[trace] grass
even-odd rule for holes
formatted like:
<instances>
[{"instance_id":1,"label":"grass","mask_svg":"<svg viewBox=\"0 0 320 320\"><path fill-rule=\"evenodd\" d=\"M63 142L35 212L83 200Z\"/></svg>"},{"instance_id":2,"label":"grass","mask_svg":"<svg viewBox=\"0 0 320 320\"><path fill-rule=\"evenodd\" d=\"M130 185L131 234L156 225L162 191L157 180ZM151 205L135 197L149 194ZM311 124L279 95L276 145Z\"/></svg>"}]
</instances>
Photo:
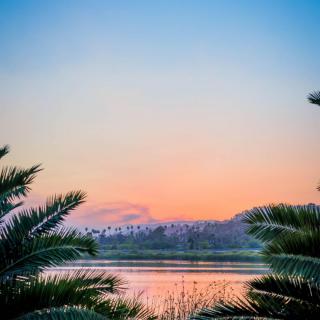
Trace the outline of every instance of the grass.
<instances>
[{"instance_id":1,"label":"grass","mask_svg":"<svg viewBox=\"0 0 320 320\"><path fill-rule=\"evenodd\" d=\"M222 261L237 262L241 261L252 262L257 262L261 261L261 257L259 253L255 251L245 250L236 250L219 252L205 251L176 251L154 250L133 251L115 250L104 250L106 251L101 251L97 259L124 260L176 260L199 261Z\"/></svg>"},{"instance_id":2,"label":"grass","mask_svg":"<svg viewBox=\"0 0 320 320\"><path fill-rule=\"evenodd\" d=\"M200 309L208 307L212 307L215 303L230 301L236 297L231 286L225 281L212 282L200 289L195 281L191 290L186 290L184 280L182 276L182 281L176 284L174 290L168 292L163 296L155 296L147 300L147 307L154 311L158 320L186 320L193 314Z\"/></svg>"}]
</instances>

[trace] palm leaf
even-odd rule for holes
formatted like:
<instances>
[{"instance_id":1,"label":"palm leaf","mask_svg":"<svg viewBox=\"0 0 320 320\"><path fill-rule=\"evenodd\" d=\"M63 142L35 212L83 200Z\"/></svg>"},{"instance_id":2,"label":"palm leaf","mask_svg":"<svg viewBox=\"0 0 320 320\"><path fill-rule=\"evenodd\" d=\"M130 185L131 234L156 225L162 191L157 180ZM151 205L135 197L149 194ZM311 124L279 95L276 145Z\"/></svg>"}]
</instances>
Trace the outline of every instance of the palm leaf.
<instances>
[{"instance_id":1,"label":"palm leaf","mask_svg":"<svg viewBox=\"0 0 320 320\"><path fill-rule=\"evenodd\" d=\"M303 234L288 235L285 237L281 237L281 238L271 242L266 245L262 252L264 255L285 254L294 254L308 256L316 257L320 258L319 246L320 240L320 231L315 232L310 232Z\"/></svg>"},{"instance_id":2,"label":"palm leaf","mask_svg":"<svg viewBox=\"0 0 320 320\"><path fill-rule=\"evenodd\" d=\"M16 167L6 167L1 170L0 177L0 223L3 222L2 218L7 214L17 207L23 203L14 204L13 201L20 198L25 197L30 190L30 185L33 181L37 173L41 170L40 165L35 165L28 169L20 169Z\"/></svg>"},{"instance_id":3,"label":"palm leaf","mask_svg":"<svg viewBox=\"0 0 320 320\"><path fill-rule=\"evenodd\" d=\"M140 300L140 295L130 298L123 296L118 296L111 298L103 300L101 303L94 306L94 310L98 313L105 315L107 318L123 320L128 319L153 320L157 319L153 311L145 307L143 303Z\"/></svg>"},{"instance_id":4,"label":"palm leaf","mask_svg":"<svg viewBox=\"0 0 320 320\"><path fill-rule=\"evenodd\" d=\"M98 251L98 246L94 239L88 236L84 236L79 232L73 229L63 229L58 232L51 232L40 237L32 239L29 243L25 243L15 246L15 251L12 253L12 247L9 240L2 240L0 243L0 275L2 277L15 274L28 274L41 271L46 268L55 266L79 259L84 252L94 256Z\"/></svg>"},{"instance_id":5,"label":"palm leaf","mask_svg":"<svg viewBox=\"0 0 320 320\"><path fill-rule=\"evenodd\" d=\"M38 164L27 169L23 169L15 167L5 167L1 170L0 177L0 201L4 201L6 199L19 198L26 195L29 190L30 192L30 185L33 181L37 173L42 170Z\"/></svg>"},{"instance_id":6,"label":"palm leaf","mask_svg":"<svg viewBox=\"0 0 320 320\"><path fill-rule=\"evenodd\" d=\"M19 207L23 205L23 203L22 201L15 203L7 201L2 201L4 202L0 203L0 225L3 221L3 217Z\"/></svg>"},{"instance_id":7,"label":"palm leaf","mask_svg":"<svg viewBox=\"0 0 320 320\"><path fill-rule=\"evenodd\" d=\"M320 91L313 91L315 92L310 93L307 98L310 103L315 104L320 106Z\"/></svg>"},{"instance_id":8,"label":"palm leaf","mask_svg":"<svg viewBox=\"0 0 320 320\"><path fill-rule=\"evenodd\" d=\"M30 241L34 237L39 236L55 229L61 225L67 215L81 204L84 203L85 193L81 191L67 193L65 196L61 195L52 197L47 200L46 205L41 207L28 209L12 216L12 217L3 228L2 233L2 237L9 241L12 245L26 241Z\"/></svg>"},{"instance_id":9,"label":"palm leaf","mask_svg":"<svg viewBox=\"0 0 320 320\"><path fill-rule=\"evenodd\" d=\"M154 319L153 313L144 306L137 297L131 299L120 296L110 296L110 294L121 293L124 288L124 284L123 280L115 276L89 270L81 270L79 271L71 272L54 275L49 275L45 277L33 277L25 278L20 282L16 280L11 283L4 283L0 287L2 294L0 297L0 308L4 309L7 313L6 318L13 318L19 317L23 314L32 315L42 314L43 310L52 311L50 310L65 307L75 307L90 310L107 318L114 319Z\"/></svg>"},{"instance_id":10,"label":"palm leaf","mask_svg":"<svg viewBox=\"0 0 320 320\"><path fill-rule=\"evenodd\" d=\"M83 308L72 306L73 307L66 306L62 306L64 307L45 309L39 310L22 315L16 318L16 320L108 320L105 316L99 314L91 310Z\"/></svg>"},{"instance_id":11,"label":"palm leaf","mask_svg":"<svg viewBox=\"0 0 320 320\"><path fill-rule=\"evenodd\" d=\"M0 229L0 307L3 311L1 316L7 319L29 320L34 319L90 319L94 320L111 319L155 319L152 312L145 308L138 296L131 299L122 296L124 281L118 277L104 273L87 270L40 275L40 273L48 268L57 266L79 258L85 253L92 255L97 254L98 248L95 240L73 229L62 229L61 225L67 215L84 201L85 193L78 191L53 197L48 199L46 205L17 212L17 208L21 206L23 202L16 200L26 196L36 175L41 170L38 164L28 169L22 169L15 167L4 167L0 173L0 222L3 224ZM0 158L10 151L6 146L0 149ZM2 219L6 215L11 213L8 219Z\"/></svg>"},{"instance_id":12,"label":"palm leaf","mask_svg":"<svg viewBox=\"0 0 320 320\"><path fill-rule=\"evenodd\" d=\"M63 272L43 277L38 280L37 281L46 285L50 284L52 286L60 285L64 285L70 288L74 291L80 292L84 293L84 291L91 293L89 294L96 293L100 295L103 292L114 294L118 294L122 293L125 289L126 282L118 276L106 273L107 272L98 272L94 270L86 269L80 269L75 271Z\"/></svg>"},{"instance_id":13,"label":"palm leaf","mask_svg":"<svg viewBox=\"0 0 320 320\"><path fill-rule=\"evenodd\" d=\"M306 309L313 309L318 312L320 312L320 285L313 282L312 281L308 281L301 277L289 276L285 275L283 276L275 274L268 274L250 281L247 285L249 291L253 291L262 295L273 297L281 298L287 305L291 301L300 305L307 304Z\"/></svg>"},{"instance_id":14,"label":"palm leaf","mask_svg":"<svg viewBox=\"0 0 320 320\"><path fill-rule=\"evenodd\" d=\"M320 259L318 258L296 255L280 254L278 255L272 255L265 257L267 262L271 265L273 271L274 271L281 275L289 275L298 277L302 277L307 280L308 279L313 282L319 284L320 282Z\"/></svg>"},{"instance_id":15,"label":"palm leaf","mask_svg":"<svg viewBox=\"0 0 320 320\"><path fill-rule=\"evenodd\" d=\"M277 237L290 235L294 236L303 234L312 230L316 231L320 223L320 210L319 206L312 206L308 205L302 206L292 206L284 204L272 205L263 207L255 208L245 215L243 220L248 226L247 232L254 237L265 242L274 241Z\"/></svg>"},{"instance_id":16,"label":"palm leaf","mask_svg":"<svg viewBox=\"0 0 320 320\"><path fill-rule=\"evenodd\" d=\"M0 147L0 159L5 156L5 155L9 153L10 150L9 145L5 145L2 147Z\"/></svg>"},{"instance_id":17,"label":"palm leaf","mask_svg":"<svg viewBox=\"0 0 320 320\"><path fill-rule=\"evenodd\" d=\"M212 308L205 308L201 310L194 315L192 315L190 319L195 320L220 319L241 319L254 320L258 319L265 320L275 320L284 319L279 315L282 308L280 303L276 299L272 301L263 297L252 299L248 296L246 300L239 298L234 301L230 303L219 303Z\"/></svg>"},{"instance_id":18,"label":"palm leaf","mask_svg":"<svg viewBox=\"0 0 320 320\"><path fill-rule=\"evenodd\" d=\"M255 279L247 283L246 300L238 300L231 303L220 304L198 312L192 319L280 319L291 320L304 319L311 320L320 318L320 207L315 205L295 206L281 204L255 208L245 215L244 221L248 226L248 234L263 242L265 246L262 251L262 256L271 268L271 273L260 278ZM320 106L320 91L316 91L309 94L308 98L309 102Z\"/></svg>"},{"instance_id":19,"label":"palm leaf","mask_svg":"<svg viewBox=\"0 0 320 320\"><path fill-rule=\"evenodd\" d=\"M77 270L79 271L62 273L54 275L48 275L40 277L18 277L17 280L6 280L0 284L1 293L0 298L0 307L8 309L9 317L16 317L23 313L31 313L41 309L56 308L66 306L76 306L90 308L92 309L96 303L100 303L103 301L102 297L104 293L111 293L113 294L122 292L124 283L119 277L101 272L97 272L90 270Z\"/></svg>"}]
</instances>

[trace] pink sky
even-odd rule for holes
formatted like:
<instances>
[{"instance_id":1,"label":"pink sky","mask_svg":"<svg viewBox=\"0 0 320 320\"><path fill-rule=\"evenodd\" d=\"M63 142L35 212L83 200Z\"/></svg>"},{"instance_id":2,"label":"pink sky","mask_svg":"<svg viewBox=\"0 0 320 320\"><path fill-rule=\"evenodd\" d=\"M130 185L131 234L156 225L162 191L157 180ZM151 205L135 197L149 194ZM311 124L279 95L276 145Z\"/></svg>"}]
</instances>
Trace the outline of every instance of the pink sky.
<instances>
[{"instance_id":1,"label":"pink sky","mask_svg":"<svg viewBox=\"0 0 320 320\"><path fill-rule=\"evenodd\" d=\"M8 1L0 6L0 144L11 144L12 152L2 163L26 166L41 162L45 169L39 176L33 188L32 201L44 199L48 195L81 188L88 193L87 203L70 217L70 223L88 227L169 220L225 219L254 206L280 202L299 203L318 202L320 195L316 190L320 175L319 163L320 155L319 140L320 110L306 101L306 94L319 88L320 48L318 42L319 6L318 2L262 1L255 2L221 1L189 1L182 5L180 1L136 2L101 1L96 2L76 1L74 6L61 1L41 2L26 1L15 7Z\"/></svg>"}]
</instances>

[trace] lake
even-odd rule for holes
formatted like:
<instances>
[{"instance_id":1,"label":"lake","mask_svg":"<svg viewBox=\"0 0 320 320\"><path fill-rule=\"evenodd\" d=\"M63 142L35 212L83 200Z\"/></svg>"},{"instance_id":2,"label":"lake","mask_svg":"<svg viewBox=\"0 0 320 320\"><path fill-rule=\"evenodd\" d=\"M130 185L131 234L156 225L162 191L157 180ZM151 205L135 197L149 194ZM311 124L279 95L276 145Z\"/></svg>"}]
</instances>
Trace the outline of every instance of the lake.
<instances>
[{"instance_id":1,"label":"lake","mask_svg":"<svg viewBox=\"0 0 320 320\"><path fill-rule=\"evenodd\" d=\"M235 294L241 294L243 282L248 280L256 276L266 273L268 269L263 263L241 262L200 262L165 260L159 261L152 260L136 261L92 260L80 260L69 266L56 268L55 271L72 270L82 268L94 269L98 271L104 271L119 275L128 282L128 293L132 295L141 292L143 300L151 299L158 296L163 297L169 292L174 292L183 288L187 291L193 290L196 286L198 290L205 288L211 283L224 281L228 282L228 286L232 287Z\"/></svg>"}]
</instances>

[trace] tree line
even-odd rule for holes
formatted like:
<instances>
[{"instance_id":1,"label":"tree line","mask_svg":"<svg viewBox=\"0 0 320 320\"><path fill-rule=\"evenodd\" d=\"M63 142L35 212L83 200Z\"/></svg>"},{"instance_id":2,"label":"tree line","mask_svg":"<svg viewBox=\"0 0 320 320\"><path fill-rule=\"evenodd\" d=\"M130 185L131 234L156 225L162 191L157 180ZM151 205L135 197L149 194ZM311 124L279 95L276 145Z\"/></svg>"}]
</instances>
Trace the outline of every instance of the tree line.
<instances>
[{"instance_id":1,"label":"tree line","mask_svg":"<svg viewBox=\"0 0 320 320\"><path fill-rule=\"evenodd\" d=\"M86 228L86 235L95 238L99 244L101 250L125 250L148 249L161 250L165 249L178 250L195 250L218 249L255 248L260 248L260 242L254 239L245 232L245 225L241 220L242 214L232 219L222 222L214 222L200 221L192 223L172 223L160 225L150 226L131 225L119 227L108 227L101 230L97 229L90 229Z\"/></svg>"}]
</instances>

